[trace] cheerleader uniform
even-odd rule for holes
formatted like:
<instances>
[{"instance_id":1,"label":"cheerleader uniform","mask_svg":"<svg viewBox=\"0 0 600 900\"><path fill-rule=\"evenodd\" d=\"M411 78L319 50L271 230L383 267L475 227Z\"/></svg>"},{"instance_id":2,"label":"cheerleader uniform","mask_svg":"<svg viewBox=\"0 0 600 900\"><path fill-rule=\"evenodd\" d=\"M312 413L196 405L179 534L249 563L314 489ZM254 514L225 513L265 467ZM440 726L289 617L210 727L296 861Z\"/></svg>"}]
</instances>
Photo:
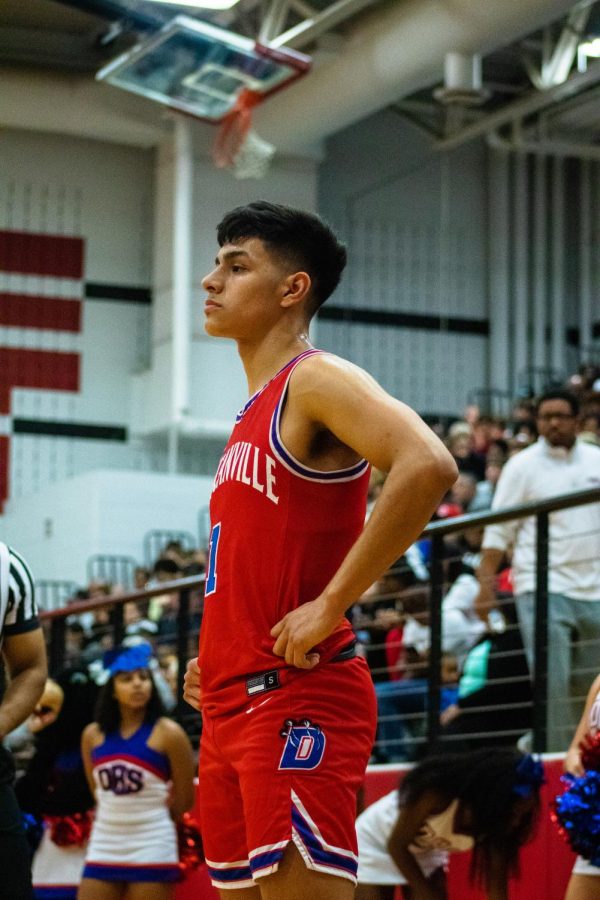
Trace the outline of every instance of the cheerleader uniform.
<instances>
[{"instance_id":1,"label":"cheerleader uniform","mask_svg":"<svg viewBox=\"0 0 600 900\"><path fill-rule=\"evenodd\" d=\"M595 700L590 710L589 725L589 733L593 738L600 730L600 691L596 696ZM594 865L580 856L578 856L574 865L573 874L580 875L585 875L600 876L600 868Z\"/></svg>"},{"instance_id":2,"label":"cheerleader uniform","mask_svg":"<svg viewBox=\"0 0 600 900\"><path fill-rule=\"evenodd\" d=\"M392 885L407 884L406 878L396 865L389 852L387 845L400 811L398 790L394 790L366 808L356 821L356 828L359 852L358 884ZM459 802L456 798L443 812L429 817L409 848L425 877L429 877L436 869L447 866L449 852L462 852L472 849L474 842L472 837L454 831L454 822Z\"/></svg>"},{"instance_id":3,"label":"cheerleader uniform","mask_svg":"<svg viewBox=\"0 0 600 900\"><path fill-rule=\"evenodd\" d=\"M170 767L167 756L149 747L146 743L155 725L146 723L128 738L124 738L117 732L107 735L103 743L92 750L93 773L96 786L97 810L82 877L108 881L131 882L170 882L179 879L177 839L175 825L169 813Z\"/></svg>"}]
</instances>

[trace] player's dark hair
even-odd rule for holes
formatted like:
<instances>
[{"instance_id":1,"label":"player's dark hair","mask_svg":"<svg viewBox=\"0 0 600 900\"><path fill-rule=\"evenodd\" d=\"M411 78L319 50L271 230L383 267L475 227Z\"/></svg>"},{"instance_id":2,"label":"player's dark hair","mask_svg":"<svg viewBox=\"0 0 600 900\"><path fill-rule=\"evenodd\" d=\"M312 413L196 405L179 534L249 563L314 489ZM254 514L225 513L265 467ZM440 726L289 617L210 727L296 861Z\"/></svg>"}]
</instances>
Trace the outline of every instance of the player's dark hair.
<instances>
[{"instance_id":1,"label":"player's dark hair","mask_svg":"<svg viewBox=\"0 0 600 900\"><path fill-rule=\"evenodd\" d=\"M578 398L569 390L561 388L554 388L545 392L538 398L536 406L536 414L539 414L541 405L546 401L555 400L562 400L569 404L573 416L577 416L579 413L580 407Z\"/></svg>"},{"instance_id":2,"label":"player's dark hair","mask_svg":"<svg viewBox=\"0 0 600 900\"><path fill-rule=\"evenodd\" d=\"M227 213L217 227L217 235L219 246L229 243L235 244L247 239L258 238L281 260L297 271L305 271L310 276L312 284L310 296L309 313L311 317L333 292L339 282L346 263L346 249L339 241L329 226L316 215L305 211L263 201L257 201L243 207L238 207Z\"/></svg>"},{"instance_id":3,"label":"player's dark hair","mask_svg":"<svg viewBox=\"0 0 600 900\"><path fill-rule=\"evenodd\" d=\"M103 733L107 735L116 732L120 725L120 711L118 702L114 695L114 674L102 688L98 697L95 709L94 719L98 724ZM144 713L144 723L154 724L159 718L167 714L159 694L151 671L147 670L150 676L152 691Z\"/></svg>"},{"instance_id":4,"label":"player's dark hair","mask_svg":"<svg viewBox=\"0 0 600 900\"><path fill-rule=\"evenodd\" d=\"M489 887L492 861L494 854L500 853L506 862L510 874L519 874L519 849L532 838L540 811L539 784L529 784L530 803L526 804L521 793L514 789L521 784L517 767L525 757L519 750L511 748L486 748L465 753L449 753L425 759L408 773L399 788L400 804L414 803L427 792L437 793L451 802L458 798L460 810L470 818L469 829L475 842L470 874L472 883ZM517 823L512 818L520 805L524 808Z\"/></svg>"}]
</instances>

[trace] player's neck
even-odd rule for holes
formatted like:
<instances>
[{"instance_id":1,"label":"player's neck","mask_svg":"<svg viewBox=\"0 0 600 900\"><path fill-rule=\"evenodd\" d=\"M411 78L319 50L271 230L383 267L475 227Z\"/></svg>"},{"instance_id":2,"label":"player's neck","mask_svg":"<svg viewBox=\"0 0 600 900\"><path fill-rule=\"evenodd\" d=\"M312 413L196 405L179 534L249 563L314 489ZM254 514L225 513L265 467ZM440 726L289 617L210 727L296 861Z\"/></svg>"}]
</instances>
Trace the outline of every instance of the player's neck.
<instances>
[{"instance_id":1,"label":"player's neck","mask_svg":"<svg viewBox=\"0 0 600 900\"><path fill-rule=\"evenodd\" d=\"M279 333L271 333L259 342L253 343L246 343L238 342L238 351L244 367L248 383L249 395L251 396L258 391L279 371L292 359L312 347L308 335L308 328L307 330L283 336Z\"/></svg>"}]
</instances>

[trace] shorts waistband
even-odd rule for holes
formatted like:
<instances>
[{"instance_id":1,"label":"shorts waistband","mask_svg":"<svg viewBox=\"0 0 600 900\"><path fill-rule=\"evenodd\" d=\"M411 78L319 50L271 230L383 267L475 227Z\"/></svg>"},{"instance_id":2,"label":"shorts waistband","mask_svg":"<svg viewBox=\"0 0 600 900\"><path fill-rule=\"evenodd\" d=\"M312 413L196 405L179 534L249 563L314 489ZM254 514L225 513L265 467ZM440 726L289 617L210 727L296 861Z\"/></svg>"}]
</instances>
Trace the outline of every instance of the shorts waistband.
<instances>
[{"instance_id":1,"label":"shorts waistband","mask_svg":"<svg viewBox=\"0 0 600 900\"><path fill-rule=\"evenodd\" d=\"M281 687L280 670L276 669L252 675L245 679L246 693L250 696L275 690ZM338 663L353 659L356 655L357 641L353 641L330 660L327 662Z\"/></svg>"},{"instance_id":2,"label":"shorts waistband","mask_svg":"<svg viewBox=\"0 0 600 900\"><path fill-rule=\"evenodd\" d=\"M354 641L350 644L334 657L329 661L333 663L341 662L352 659L356 656L357 641Z\"/></svg>"}]
</instances>

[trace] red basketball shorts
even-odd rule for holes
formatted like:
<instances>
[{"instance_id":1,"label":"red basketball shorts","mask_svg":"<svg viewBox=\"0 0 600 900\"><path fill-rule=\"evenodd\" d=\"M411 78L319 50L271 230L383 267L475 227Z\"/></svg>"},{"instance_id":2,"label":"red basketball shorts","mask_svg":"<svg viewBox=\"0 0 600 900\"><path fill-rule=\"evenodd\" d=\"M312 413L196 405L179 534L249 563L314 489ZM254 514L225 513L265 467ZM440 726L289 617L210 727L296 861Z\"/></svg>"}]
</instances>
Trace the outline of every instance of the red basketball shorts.
<instances>
[{"instance_id":1,"label":"red basketball shorts","mask_svg":"<svg viewBox=\"0 0 600 900\"><path fill-rule=\"evenodd\" d=\"M355 827L357 791L362 783L375 736L376 704L372 681L364 659L359 658L329 663L314 671L300 674L279 688L249 697L247 706L237 713L209 719L205 715L200 754L200 817L206 860L213 884L220 889L237 889L254 885L254 880L276 871L288 843L292 840L309 868L348 879L356 884L357 854Z\"/></svg>"}]
</instances>

